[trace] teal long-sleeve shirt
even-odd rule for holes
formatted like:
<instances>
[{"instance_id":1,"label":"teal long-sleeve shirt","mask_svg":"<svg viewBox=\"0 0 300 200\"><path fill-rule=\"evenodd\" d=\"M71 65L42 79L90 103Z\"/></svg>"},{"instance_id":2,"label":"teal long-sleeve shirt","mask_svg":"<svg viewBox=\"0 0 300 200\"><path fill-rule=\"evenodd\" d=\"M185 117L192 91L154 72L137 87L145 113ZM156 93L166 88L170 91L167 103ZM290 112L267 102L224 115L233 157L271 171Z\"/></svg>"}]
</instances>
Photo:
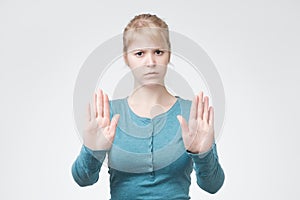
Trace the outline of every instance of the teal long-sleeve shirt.
<instances>
[{"instance_id":1,"label":"teal long-sleeve shirt","mask_svg":"<svg viewBox=\"0 0 300 200\"><path fill-rule=\"evenodd\" d=\"M72 166L72 174L74 179L78 185L83 186L91 185L97 182L99 178L99 173L106 156L108 156L108 172L110 175L110 188L111 200L124 200L147 199L156 200L160 199L179 200L183 200L190 199L189 194L189 189L191 182L191 171L195 169L198 186L209 193L215 193L222 187L224 180L224 173L218 160L217 148L215 142L209 151L201 154L194 154L185 150L181 134L181 128L176 116L181 115L188 121L191 101L176 96L177 100L173 106L165 112L152 118L147 118L136 115L128 105L127 98L118 99L110 101L110 119L115 114L120 114L120 116L113 144L110 150L106 151L94 151L83 145L79 155Z\"/></svg>"}]
</instances>

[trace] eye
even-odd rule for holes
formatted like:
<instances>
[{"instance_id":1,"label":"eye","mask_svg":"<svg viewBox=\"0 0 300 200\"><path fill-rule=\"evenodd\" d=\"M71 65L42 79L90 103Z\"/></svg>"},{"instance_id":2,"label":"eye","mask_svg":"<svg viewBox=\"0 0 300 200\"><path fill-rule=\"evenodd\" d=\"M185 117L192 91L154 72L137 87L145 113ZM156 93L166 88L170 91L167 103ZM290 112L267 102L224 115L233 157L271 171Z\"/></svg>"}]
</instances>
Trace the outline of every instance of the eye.
<instances>
[{"instance_id":1,"label":"eye","mask_svg":"<svg viewBox=\"0 0 300 200\"><path fill-rule=\"evenodd\" d=\"M137 52L134 54L138 57L141 57L143 54L143 52L141 51Z\"/></svg>"},{"instance_id":2,"label":"eye","mask_svg":"<svg viewBox=\"0 0 300 200\"><path fill-rule=\"evenodd\" d=\"M155 53L157 55L162 55L164 52L160 50L156 50Z\"/></svg>"}]
</instances>

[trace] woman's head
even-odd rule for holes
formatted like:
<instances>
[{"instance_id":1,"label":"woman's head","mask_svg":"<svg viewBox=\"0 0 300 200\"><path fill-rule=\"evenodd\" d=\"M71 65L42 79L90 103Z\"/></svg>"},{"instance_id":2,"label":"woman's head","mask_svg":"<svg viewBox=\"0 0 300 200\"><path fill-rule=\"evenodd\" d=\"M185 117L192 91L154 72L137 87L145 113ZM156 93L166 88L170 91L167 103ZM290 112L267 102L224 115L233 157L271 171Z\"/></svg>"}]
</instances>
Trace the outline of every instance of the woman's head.
<instances>
[{"instance_id":1,"label":"woman's head","mask_svg":"<svg viewBox=\"0 0 300 200\"><path fill-rule=\"evenodd\" d=\"M170 60L170 47L168 26L163 20L159 18L155 15L147 14L142 14L134 17L129 23L124 30L123 35L123 50L124 60L126 64L130 67L135 78L136 84L141 85L157 84L164 85L164 78L167 70L167 66Z\"/></svg>"}]
</instances>

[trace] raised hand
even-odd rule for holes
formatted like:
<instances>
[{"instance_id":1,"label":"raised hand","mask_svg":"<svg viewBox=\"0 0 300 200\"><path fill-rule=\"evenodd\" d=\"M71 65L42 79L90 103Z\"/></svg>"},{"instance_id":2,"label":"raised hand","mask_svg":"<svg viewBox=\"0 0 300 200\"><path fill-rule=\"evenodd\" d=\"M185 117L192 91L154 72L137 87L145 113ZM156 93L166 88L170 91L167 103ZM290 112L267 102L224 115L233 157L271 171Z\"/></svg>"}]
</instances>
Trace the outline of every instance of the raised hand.
<instances>
[{"instance_id":1,"label":"raised hand","mask_svg":"<svg viewBox=\"0 0 300 200\"><path fill-rule=\"evenodd\" d=\"M186 150L187 150L193 153L203 153L209 150L214 142L214 112L213 107L209 107L209 99L206 95L203 102L203 93L202 91L197 95L196 95L192 103L190 111L190 115L188 125L184 118L180 115L176 116L181 126L182 130L182 136L183 140Z\"/></svg>"},{"instance_id":2,"label":"raised hand","mask_svg":"<svg viewBox=\"0 0 300 200\"><path fill-rule=\"evenodd\" d=\"M110 115L109 100L107 95L103 93L102 89L99 89L98 93L94 93L93 100L94 104L92 109L89 102L88 109L87 124L83 134L83 139L84 145L93 150L109 150L113 142L115 136L116 128L120 114L115 114L110 122Z\"/></svg>"}]
</instances>

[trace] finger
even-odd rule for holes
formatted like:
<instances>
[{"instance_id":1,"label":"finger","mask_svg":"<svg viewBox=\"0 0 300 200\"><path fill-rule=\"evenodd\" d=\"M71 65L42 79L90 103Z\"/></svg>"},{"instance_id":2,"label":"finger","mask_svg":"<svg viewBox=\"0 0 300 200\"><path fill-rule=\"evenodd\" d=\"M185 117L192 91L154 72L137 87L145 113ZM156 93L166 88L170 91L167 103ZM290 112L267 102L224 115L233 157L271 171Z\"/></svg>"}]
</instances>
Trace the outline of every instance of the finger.
<instances>
[{"instance_id":1,"label":"finger","mask_svg":"<svg viewBox=\"0 0 300 200\"><path fill-rule=\"evenodd\" d=\"M90 103L88 103L87 110L87 117L88 121L91 121L91 110Z\"/></svg>"},{"instance_id":2,"label":"finger","mask_svg":"<svg viewBox=\"0 0 300 200\"><path fill-rule=\"evenodd\" d=\"M214 124L214 111L213 107L210 107L209 112L209 121L208 122L210 126L213 126Z\"/></svg>"},{"instance_id":3,"label":"finger","mask_svg":"<svg viewBox=\"0 0 300 200\"><path fill-rule=\"evenodd\" d=\"M197 108L198 100L198 96L196 95L193 100L191 106L190 111L190 115L189 119L196 119L197 115Z\"/></svg>"},{"instance_id":4,"label":"finger","mask_svg":"<svg viewBox=\"0 0 300 200\"><path fill-rule=\"evenodd\" d=\"M207 96L205 96L204 99L204 107L203 116L203 120L206 122L208 122L208 108L209 100Z\"/></svg>"},{"instance_id":5,"label":"finger","mask_svg":"<svg viewBox=\"0 0 300 200\"><path fill-rule=\"evenodd\" d=\"M198 97L199 101L198 99L197 110L197 116L198 120L200 118L202 121L203 117L203 91L200 91L199 95L198 93Z\"/></svg>"},{"instance_id":6,"label":"finger","mask_svg":"<svg viewBox=\"0 0 300 200\"><path fill-rule=\"evenodd\" d=\"M101 89L99 89L98 96L97 101L98 99L97 109L98 107L97 112L98 110L98 116L103 117L103 93Z\"/></svg>"},{"instance_id":7,"label":"finger","mask_svg":"<svg viewBox=\"0 0 300 200\"><path fill-rule=\"evenodd\" d=\"M117 124L120 117L120 114L115 114L117 115L114 115L111 121L111 123L109 129L110 134L114 133L112 134L114 134L116 130Z\"/></svg>"},{"instance_id":8,"label":"finger","mask_svg":"<svg viewBox=\"0 0 300 200\"><path fill-rule=\"evenodd\" d=\"M182 131L183 134L187 134L189 131L188 125L186 121L181 115L177 115L177 118L180 124Z\"/></svg>"},{"instance_id":9,"label":"finger","mask_svg":"<svg viewBox=\"0 0 300 200\"><path fill-rule=\"evenodd\" d=\"M97 99L97 95L98 94L94 93L93 98L93 102L91 106L92 115L92 119L95 119L97 116L97 109L96 111L97 107L96 109Z\"/></svg>"},{"instance_id":10,"label":"finger","mask_svg":"<svg viewBox=\"0 0 300 200\"><path fill-rule=\"evenodd\" d=\"M107 94L104 94L104 118L110 119L110 111L109 102Z\"/></svg>"}]
</instances>

